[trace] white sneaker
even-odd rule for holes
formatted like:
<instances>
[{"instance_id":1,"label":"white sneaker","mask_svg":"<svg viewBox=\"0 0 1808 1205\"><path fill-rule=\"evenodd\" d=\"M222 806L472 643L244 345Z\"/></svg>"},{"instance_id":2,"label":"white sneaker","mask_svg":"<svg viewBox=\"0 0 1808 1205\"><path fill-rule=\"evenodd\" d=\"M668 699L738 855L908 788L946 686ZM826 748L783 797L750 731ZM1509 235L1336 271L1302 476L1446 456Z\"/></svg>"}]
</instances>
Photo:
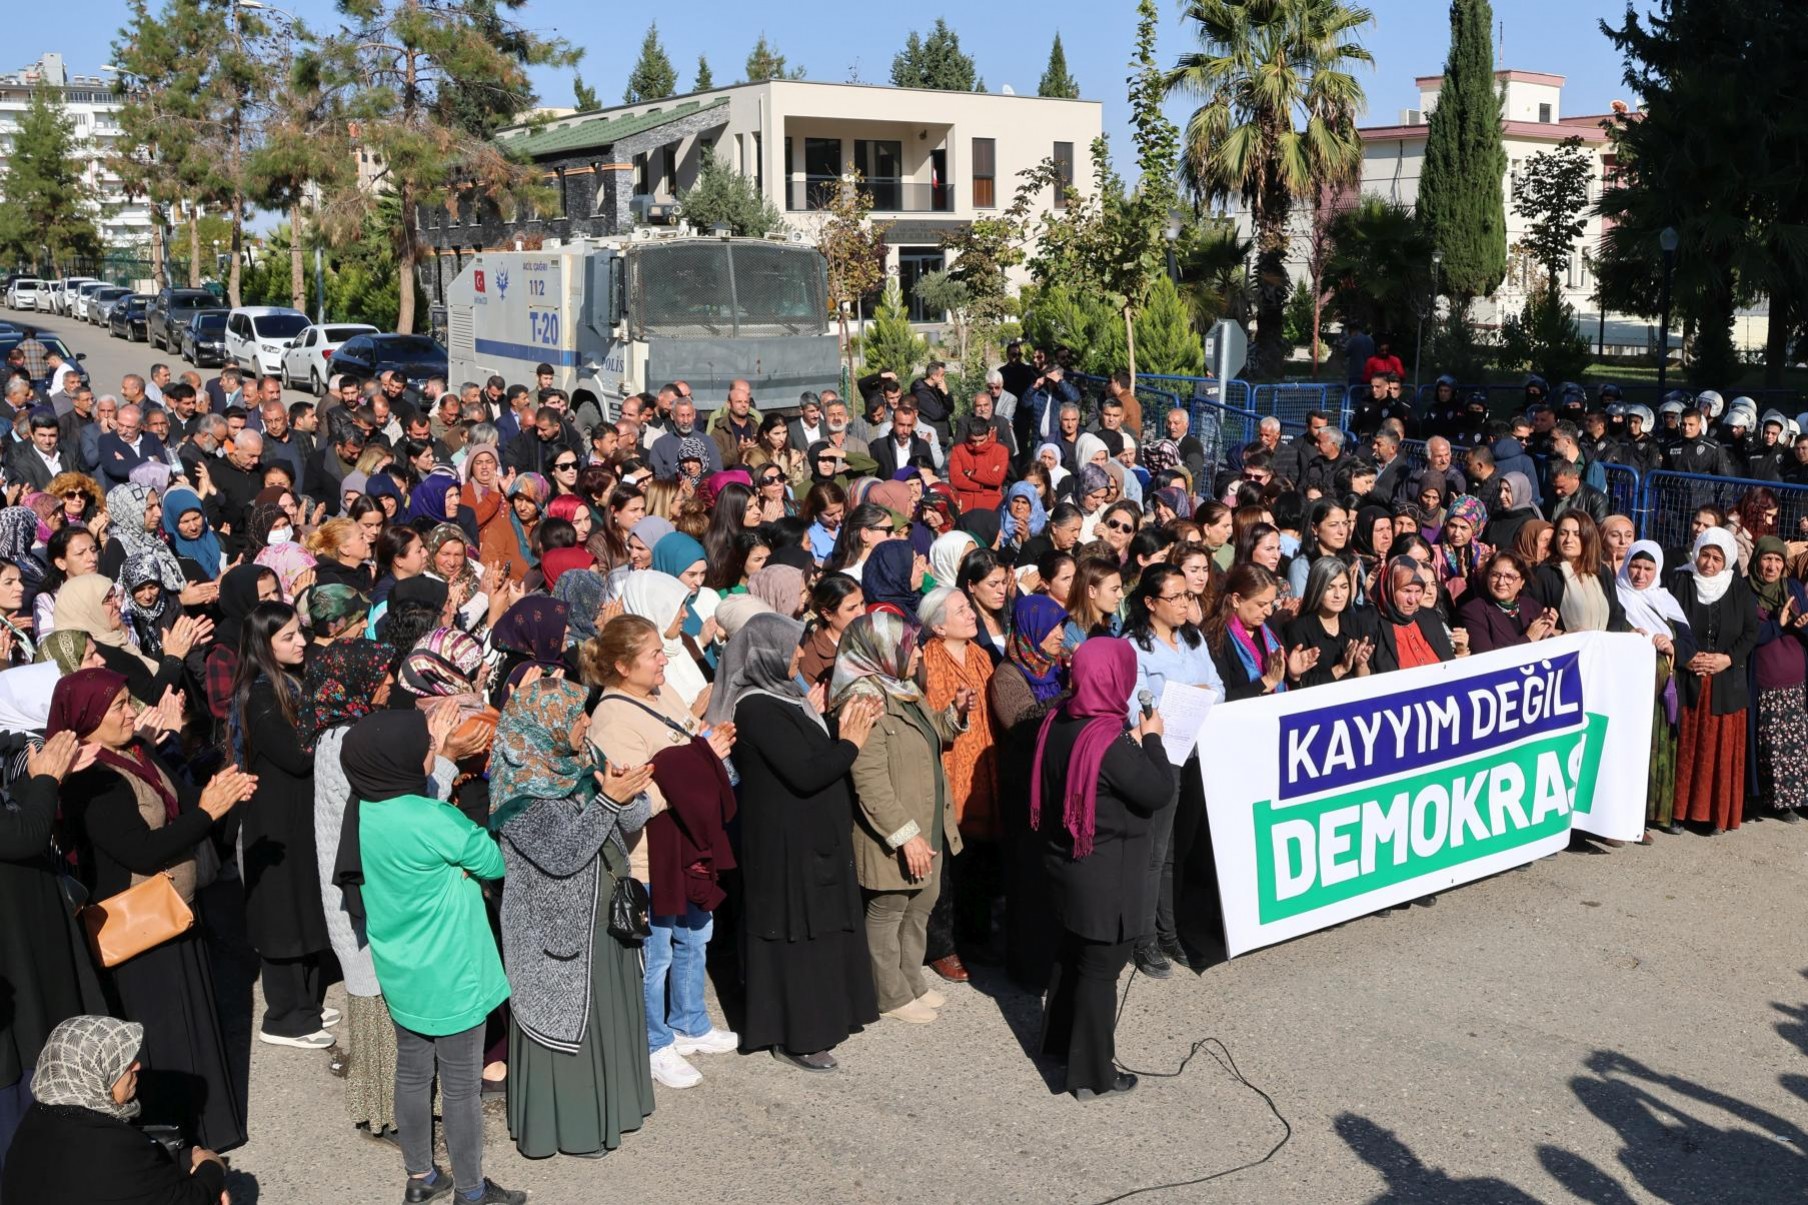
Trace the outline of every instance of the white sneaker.
<instances>
[{"instance_id":1,"label":"white sneaker","mask_svg":"<svg viewBox=\"0 0 1808 1205\"><path fill-rule=\"evenodd\" d=\"M915 997L917 1001L934 1009L939 1009L947 1003L947 997L938 990L932 988L926 990L922 995Z\"/></svg>"},{"instance_id":2,"label":"white sneaker","mask_svg":"<svg viewBox=\"0 0 1808 1205\"><path fill-rule=\"evenodd\" d=\"M673 1048L681 1055L725 1053L738 1049L738 1034L721 1029L712 1025L709 1032L695 1037L675 1033Z\"/></svg>"},{"instance_id":3,"label":"white sneaker","mask_svg":"<svg viewBox=\"0 0 1808 1205\"><path fill-rule=\"evenodd\" d=\"M651 1053L650 1062L653 1078L660 1084L673 1089L684 1089L695 1085L702 1080L701 1073L680 1054L673 1044Z\"/></svg>"},{"instance_id":4,"label":"white sneaker","mask_svg":"<svg viewBox=\"0 0 1808 1205\"><path fill-rule=\"evenodd\" d=\"M322 1028L329 1028L338 1024L343 1019L340 1010L327 1006L322 1007Z\"/></svg>"},{"instance_id":5,"label":"white sneaker","mask_svg":"<svg viewBox=\"0 0 1808 1205\"><path fill-rule=\"evenodd\" d=\"M333 1035L322 1029L311 1034L295 1037L275 1035L260 1030L258 1039L268 1044L311 1050L322 1049L335 1045L337 1041Z\"/></svg>"}]
</instances>

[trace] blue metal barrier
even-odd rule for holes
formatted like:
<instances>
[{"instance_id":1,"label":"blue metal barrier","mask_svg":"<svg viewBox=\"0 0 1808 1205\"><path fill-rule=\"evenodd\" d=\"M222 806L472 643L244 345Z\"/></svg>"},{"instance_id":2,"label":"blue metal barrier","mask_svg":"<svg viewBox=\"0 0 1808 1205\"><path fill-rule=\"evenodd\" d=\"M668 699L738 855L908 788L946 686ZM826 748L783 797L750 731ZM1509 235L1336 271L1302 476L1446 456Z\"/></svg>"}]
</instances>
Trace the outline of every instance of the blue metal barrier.
<instances>
[{"instance_id":1,"label":"blue metal barrier","mask_svg":"<svg viewBox=\"0 0 1808 1205\"><path fill-rule=\"evenodd\" d=\"M1598 462L1604 473L1606 481L1605 491L1612 506L1612 512L1632 518L1637 527L1641 502L1641 481L1637 470L1630 466L1616 463Z\"/></svg>"},{"instance_id":2,"label":"blue metal barrier","mask_svg":"<svg viewBox=\"0 0 1808 1205\"><path fill-rule=\"evenodd\" d=\"M1801 539L1808 534L1808 486L1737 478L1725 478L1655 469L1644 476L1637 518L1641 537L1656 540L1666 551L1692 546L1692 520L1696 511L1709 504L1729 513L1750 492L1759 488L1770 491L1778 501L1777 533L1787 539Z\"/></svg>"},{"instance_id":3,"label":"blue metal barrier","mask_svg":"<svg viewBox=\"0 0 1808 1205\"><path fill-rule=\"evenodd\" d=\"M1315 411L1323 412L1335 422L1340 418L1338 412L1341 402L1335 400L1334 387L1321 383L1284 383L1253 386L1250 408L1259 414L1272 416L1299 424L1302 429L1307 415Z\"/></svg>"}]
</instances>

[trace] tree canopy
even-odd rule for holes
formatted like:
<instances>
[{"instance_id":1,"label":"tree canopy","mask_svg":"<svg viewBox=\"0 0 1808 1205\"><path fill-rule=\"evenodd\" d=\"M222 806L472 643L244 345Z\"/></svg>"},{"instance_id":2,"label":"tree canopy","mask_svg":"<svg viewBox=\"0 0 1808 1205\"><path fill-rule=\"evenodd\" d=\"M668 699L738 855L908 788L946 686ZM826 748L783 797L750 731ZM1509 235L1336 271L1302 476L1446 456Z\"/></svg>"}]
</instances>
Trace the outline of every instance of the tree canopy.
<instances>
[{"instance_id":1,"label":"tree canopy","mask_svg":"<svg viewBox=\"0 0 1808 1205\"><path fill-rule=\"evenodd\" d=\"M1079 85L1069 72L1060 34L1057 30L1054 36L1047 64L1038 86L1038 95L1043 97L1075 99L1081 95Z\"/></svg>"},{"instance_id":2,"label":"tree canopy","mask_svg":"<svg viewBox=\"0 0 1808 1205\"><path fill-rule=\"evenodd\" d=\"M629 76L623 98L625 104L664 98L676 94L677 74L659 39L656 22L649 26L642 43L639 58Z\"/></svg>"},{"instance_id":3,"label":"tree canopy","mask_svg":"<svg viewBox=\"0 0 1808 1205\"><path fill-rule=\"evenodd\" d=\"M974 58L961 52L958 34L939 16L926 38L915 31L909 34L905 46L892 60L890 81L897 87L976 92L987 90L978 74Z\"/></svg>"},{"instance_id":4,"label":"tree canopy","mask_svg":"<svg viewBox=\"0 0 1808 1205\"><path fill-rule=\"evenodd\" d=\"M1501 102L1493 72L1492 11L1488 0L1452 0L1450 7L1450 45L1436 107L1432 112L1416 205L1429 236L1444 255L1443 275L1451 295L1463 300L1494 293L1504 276L1506 261L1505 222L1499 195L1508 163L1501 136Z\"/></svg>"}]
</instances>

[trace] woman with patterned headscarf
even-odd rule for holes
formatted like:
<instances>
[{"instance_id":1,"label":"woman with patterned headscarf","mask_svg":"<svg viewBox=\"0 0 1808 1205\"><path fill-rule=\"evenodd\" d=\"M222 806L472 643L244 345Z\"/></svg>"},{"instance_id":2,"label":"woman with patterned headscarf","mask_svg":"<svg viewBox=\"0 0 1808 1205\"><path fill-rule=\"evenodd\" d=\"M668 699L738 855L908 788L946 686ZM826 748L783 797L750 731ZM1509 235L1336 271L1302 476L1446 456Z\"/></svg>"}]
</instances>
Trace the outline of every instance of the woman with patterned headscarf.
<instances>
[{"instance_id":1,"label":"woman with patterned headscarf","mask_svg":"<svg viewBox=\"0 0 1808 1205\"><path fill-rule=\"evenodd\" d=\"M165 588L180 593L183 605L194 605L217 598L217 589L210 583L189 587L177 558L160 536L162 508L162 499L142 485L128 482L112 489L106 496L106 510L110 520L100 562L100 572L116 578L128 556L138 553L148 554L158 565L160 579ZM206 598L192 596L196 591L205 591Z\"/></svg>"},{"instance_id":2,"label":"woman with patterned headscarf","mask_svg":"<svg viewBox=\"0 0 1808 1205\"><path fill-rule=\"evenodd\" d=\"M490 634L490 645L504 654L495 680L493 705L504 707L510 694L521 682L530 669L537 668L547 677L566 668L563 655L570 624L570 610L564 602L539 595L524 598L513 604L496 623Z\"/></svg>"},{"instance_id":3,"label":"woman with patterned headscarf","mask_svg":"<svg viewBox=\"0 0 1808 1205\"><path fill-rule=\"evenodd\" d=\"M142 1108L137 1097L144 1043L144 1026L99 1015L79 1015L63 1021L49 1034L36 1075L37 1102L25 1116L1 1187L9 1201L214 1202L225 1198L226 1168L217 1155L201 1147L177 1162L160 1143L149 1141L133 1122Z\"/></svg>"},{"instance_id":4,"label":"woman with patterned headscarf","mask_svg":"<svg viewBox=\"0 0 1808 1205\"><path fill-rule=\"evenodd\" d=\"M57 630L46 636L39 645L36 656L36 662L55 662L64 675L72 674L80 669L104 666L92 639L87 632L76 630Z\"/></svg>"},{"instance_id":5,"label":"woman with patterned headscarf","mask_svg":"<svg viewBox=\"0 0 1808 1205\"><path fill-rule=\"evenodd\" d=\"M512 995L507 1123L521 1153L533 1159L559 1154L596 1158L619 1146L624 1133L638 1129L654 1107L640 951L608 932L613 885L628 872L627 840L648 821L650 766L613 763L603 773L588 735L584 687L560 679L542 678L515 692L498 723L492 758L493 831L501 841L508 882L502 909L502 943Z\"/></svg>"},{"instance_id":6,"label":"woman with patterned headscarf","mask_svg":"<svg viewBox=\"0 0 1808 1205\"><path fill-rule=\"evenodd\" d=\"M927 986L923 974L928 919L939 892L941 855L963 848L940 755L964 729L972 692L962 688L945 709L931 714L915 681L920 659L915 625L896 615L874 611L855 620L843 633L828 694L829 708L839 712L861 697L880 701L882 713L852 766L858 799L854 831L855 871L865 894L865 925L879 1008L885 1016L919 1025L933 1022L945 997Z\"/></svg>"},{"instance_id":7,"label":"woman with patterned headscarf","mask_svg":"<svg viewBox=\"0 0 1808 1205\"><path fill-rule=\"evenodd\" d=\"M1492 555L1494 549L1479 538L1488 521L1487 508L1478 497L1464 493L1451 498L1446 509L1440 536L1432 548L1434 573L1441 588L1440 592L1454 606L1460 601L1474 574Z\"/></svg>"},{"instance_id":8,"label":"woman with patterned headscarf","mask_svg":"<svg viewBox=\"0 0 1808 1205\"><path fill-rule=\"evenodd\" d=\"M140 651L151 657L158 657L162 652L164 636L182 615L182 608L176 597L162 585L160 571L154 557L141 553L129 556L118 578L122 617L128 625Z\"/></svg>"},{"instance_id":9,"label":"woman with patterned headscarf","mask_svg":"<svg viewBox=\"0 0 1808 1205\"><path fill-rule=\"evenodd\" d=\"M0 508L0 560L18 567L24 587L24 597L20 610L29 615L33 603L47 576L47 567L34 550L39 523L36 513L24 506Z\"/></svg>"}]
</instances>

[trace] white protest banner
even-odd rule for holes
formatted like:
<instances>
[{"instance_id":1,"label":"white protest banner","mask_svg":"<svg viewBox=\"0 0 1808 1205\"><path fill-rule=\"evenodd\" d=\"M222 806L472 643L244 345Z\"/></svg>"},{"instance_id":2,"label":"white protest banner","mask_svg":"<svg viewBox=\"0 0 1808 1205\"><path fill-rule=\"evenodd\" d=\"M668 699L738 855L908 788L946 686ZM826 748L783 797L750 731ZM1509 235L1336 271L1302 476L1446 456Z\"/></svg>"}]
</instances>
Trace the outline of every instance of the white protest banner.
<instances>
[{"instance_id":1,"label":"white protest banner","mask_svg":"<svg viewBox=\"0 0 1808 1205\"><path fill-rule=\"evenodd\" d=\"M1216 705L1205 722L1198 744L1229 953L1233 956L1521 865L1565 848L1572 829L1630 841L1643 834L1655 682L1654 648L1642 636L1584 632L1440 664Z\"/></svg>"}]
</instances>

